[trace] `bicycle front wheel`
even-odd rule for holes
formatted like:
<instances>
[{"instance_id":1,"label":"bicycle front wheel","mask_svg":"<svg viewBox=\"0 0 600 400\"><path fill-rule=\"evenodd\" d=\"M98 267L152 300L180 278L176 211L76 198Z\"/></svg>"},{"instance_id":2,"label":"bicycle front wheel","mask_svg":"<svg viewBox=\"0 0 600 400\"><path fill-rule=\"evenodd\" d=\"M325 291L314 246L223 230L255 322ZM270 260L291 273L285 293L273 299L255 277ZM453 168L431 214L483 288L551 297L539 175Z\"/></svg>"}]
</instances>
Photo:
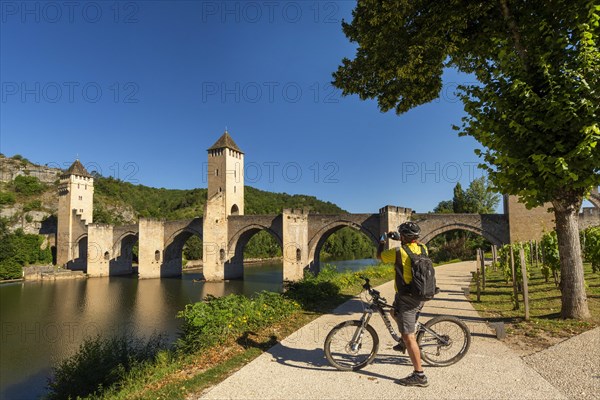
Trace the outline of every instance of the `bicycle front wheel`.
<instances>
[{"instance_id":1,"label":"bicycle front wheel","mask_svg":"<svg viewBox=\"0 0 600 400\"><path fill-rule=\"evenodd\" d=\"M470 347L471 339L470 331L464 322L455 317L449 316L438 316L428 321L420 331L417 336L417 342L421 350L421 358L430 365L437 366L448 366L454 364L464 357Z\"/></svg>"},{"instance_id":2,"label":"bicycle front wheel","mask_svg":"<svg viewBox=\"0 0 600 400\"><path fill-rule=\"evenodd\" d=\"M377 354L379 342L378 335L372 326L366 325L363 329L361 321L356 320L344 322L334 327L329 333L326 338L324 348L325 355L329 363L339 370L348 371L355 371L360 369L371 363ZM358 333L356 342L353 342L353 338Z\"/></svg>"}]
</instances>

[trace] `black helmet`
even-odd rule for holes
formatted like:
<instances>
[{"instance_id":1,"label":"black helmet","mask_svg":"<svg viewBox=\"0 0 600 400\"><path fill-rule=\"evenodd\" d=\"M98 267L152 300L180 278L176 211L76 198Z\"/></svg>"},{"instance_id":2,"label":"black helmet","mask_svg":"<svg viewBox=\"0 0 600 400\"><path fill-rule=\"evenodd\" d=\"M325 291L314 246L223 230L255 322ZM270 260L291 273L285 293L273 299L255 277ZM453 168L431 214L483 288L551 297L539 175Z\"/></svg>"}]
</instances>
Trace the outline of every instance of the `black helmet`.
<instances>
[{"instance_id":1,"label":"black helmet","mask_svg":"<svg viewBox=\"0 0 600 400\"><path fill-rule=\"evenodd\" d=\"M410 221L408 222L403 223L397 227L400 234L410 240L414 240L418 238L419 238L421 230L419 226L415 223Z\"/></svg>"}]
</instances>

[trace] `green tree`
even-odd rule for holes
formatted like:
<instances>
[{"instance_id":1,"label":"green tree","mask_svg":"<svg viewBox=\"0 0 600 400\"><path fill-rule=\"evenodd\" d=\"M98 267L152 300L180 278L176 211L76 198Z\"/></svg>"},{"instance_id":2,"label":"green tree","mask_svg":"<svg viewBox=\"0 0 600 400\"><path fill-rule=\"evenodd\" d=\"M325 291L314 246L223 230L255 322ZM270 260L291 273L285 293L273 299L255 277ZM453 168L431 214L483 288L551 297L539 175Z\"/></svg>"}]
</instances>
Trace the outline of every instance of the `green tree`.
<instances>
[{"instance_id":1,"label":"green tree","mask_svg":"<svg viewBox=\"0 0 600 400\"><path fill-rule=\"evenodd\" d=\"M487 214L494 213L497 206L500 200L500 196L492 190L485 177L481 177L473 180L467 189L464 193L465 205L465 212L470 213Z\"/></svg>"},{"instance_id":2,"label":"green tree","mask_svg":"<svg viewBox=\"0 0 600 400\"><path fill-rule=\"evenodd\" d=\"M193 235L186 242L183 249L183 254L187 260L202 260L203 253L202 242L199 236Z\"/></svg>"},{"instance_id":3,"label":"green tree","mask_svg":"<svg viewBox=\"0 0 600 400\"><path fill-rule=\"evenodd\" d=\"M455 187L453 192L454 194L452 202L453 202L453 212L456 213L466 213L465 194L460 183L458 182Z\"/></svg>"},{"instance_id":4,"label":"green tree","mask_svg":"<svg viewBox=\"0 0 600 400\"><path fill-rule=\"evenodd\" d=\"M452 200L445 200L438 203L438 205L432 210L436 213L454 213L453 202Z\"/></svg>"},{"instance_id":5,"label":"green tree","mask_svg":"<svg viewBox=\"0 0 600 400\"><path fill-rule=\"evenodd\" d=\"M547 0L544 4L523 0L474 1L398 0L360 0L353 12L352 23L343 23L344 34L358 46L354 60L345 59L334 76L334 83L345 95L356 93L363 99L377 98L380 109L401 113L438 98L442 87L442 74L445 67L452 67L475 76L479 83L459 87L466 114L459 134L472 136L485 147L478 151L495 187L503 193L517 195L530 207L551 203L555 216L561 264L562 290L561 315L565 318L586 318L590 316L585 292L578 229L578 212L584 197L594 185L600 184L599 112L600 102L600 6L596 0Z\"/></svg>"}]
</instances>

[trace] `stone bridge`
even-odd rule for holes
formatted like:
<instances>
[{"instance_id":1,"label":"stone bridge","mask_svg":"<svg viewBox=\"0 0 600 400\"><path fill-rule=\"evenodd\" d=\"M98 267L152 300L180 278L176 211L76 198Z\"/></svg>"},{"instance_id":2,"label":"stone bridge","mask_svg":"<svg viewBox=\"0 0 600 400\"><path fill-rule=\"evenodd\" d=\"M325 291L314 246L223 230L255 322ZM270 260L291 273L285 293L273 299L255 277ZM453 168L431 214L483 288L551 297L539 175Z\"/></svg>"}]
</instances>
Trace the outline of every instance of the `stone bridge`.
<instances>
[{"instance_id":1,"label":"stone bridge","mask_svg":"<svg viewBox=\"0 0 600 400\"><path fill-rule=\"evenodd\" d=\"M57 234L57 264L74 269L83 269L91 276L106 276L132 273L133 249L138 242L138 274L140 278L155 278L180 275L182 271L182 250L187 240L194 235L199 237L203 244L203 273L207 280L243 278L243 250L252 236L261 231L267 231L283 249L283 279L293 281L301 278L305 269L319 270L321 249L329 236L338 230L347 227L362 232L376 245L381 234L396 229L400 223L413 219L420 224L424 243L445 232L458 229L474 232L496 245L511 242L536 239L554 227L553 215L547 212L547 206L528 211L514 196L504 196L504 215L450 214L415 214L407 207L385 206L375 214L348 214L330 215L314 214L301 210L285 209L280 215L244 215L244 154L226 131L208 151L207 175L208 179L207 198L202 218L176 221L141 219L135 225L115 226L92 223L94 179L77 159L60 177ZM586 208L580 217L580 228L600 224L600 196L596 187L589 198L596 208ZM388 241L388 246L394 247L398 244Z\"/></svg>"},{"instance_id":2,"label":"stone bridge","mask_svg":"<svg viewBox=\"0 0 600 400\"><path fill-rule=\"evenodd\" d=\"M222 242L207 242L203 233L204 223L202 218L173 221L142 219L136 225L116 226L100 224L88 224L85 230L82 224L75 248L78 253L71 265L75 269L86 269L89 276L106 276L128 274L132 272L132 251L135 244L139 243L139 261L138 274L140 278L155 278L181 275L182 271L182 251L185 243L193 234L203 240L203 250L209 258L212 254L217 262L216 267L204 269L205 277L210 280L239 279L244 276L243 254L245 246L254 235L261 231L267 231L283 250L283 280L295 280L301 278L305 269L319 270L321 249L330 235L345 227L360 231L376 245L381 234L396 229L399 224L410 219L420 225L422 232L421 241L426 244L439 235L452 230L466 230L482 236L492 244L501 245L512 240L508 214L422 214L403 207L386 206L377 214L344 214L334 215L314 214L301 210L287 209L278 215L231 215L226 218L227 233ZM600 223L599 208L587 209L580 216L580 229ZM523 231L513 231L512 236L523 235ZM534 225L538 219L530 217L530 225ZM398 244L391 240L389 246L393 247Z\"/></svg>"}]
</instances>

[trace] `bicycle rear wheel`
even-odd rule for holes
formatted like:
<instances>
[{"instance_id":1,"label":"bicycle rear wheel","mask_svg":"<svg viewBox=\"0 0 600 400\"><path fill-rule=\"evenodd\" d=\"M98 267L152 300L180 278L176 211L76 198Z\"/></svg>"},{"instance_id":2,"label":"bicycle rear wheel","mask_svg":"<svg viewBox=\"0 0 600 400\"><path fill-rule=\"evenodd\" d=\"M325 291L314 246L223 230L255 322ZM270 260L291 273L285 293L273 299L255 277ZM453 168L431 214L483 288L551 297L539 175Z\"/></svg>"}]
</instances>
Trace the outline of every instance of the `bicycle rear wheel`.
<instances>
[{"instance_id":1,"label":"bicycle rear wheel","mask_svg":"<svg viewBox=\"0 0 600 400\"><path fill-rule=\"evenodd\" d=\"M471 339L470 331L464 322L455 317L449 316L438 316L428 321L420 331L417 336L417 342L421 350L421 358L430 365L437 366L448 366L454 364L464 357L470 347ZM428 331L435 332L435 335Z\"/></svg>"},{"instance_id":2,"label":"bicycle rear wheel","mask_svg":"<svg viewBox=\"0 0 600 400\"><path fill-rule=\"evenodd\" d=\"M362 321L355 320L344 322L336 326L330 331L325 340L324 349L325 355L329 363L336 368L345 371L355 371L360 369L371 363L377 354L379 342L378 335L372 326L366 325L363 330L361 322ZM351 342L358 329L362 329L362 331L356 343Z\"/></svg>"}]
</instances>

